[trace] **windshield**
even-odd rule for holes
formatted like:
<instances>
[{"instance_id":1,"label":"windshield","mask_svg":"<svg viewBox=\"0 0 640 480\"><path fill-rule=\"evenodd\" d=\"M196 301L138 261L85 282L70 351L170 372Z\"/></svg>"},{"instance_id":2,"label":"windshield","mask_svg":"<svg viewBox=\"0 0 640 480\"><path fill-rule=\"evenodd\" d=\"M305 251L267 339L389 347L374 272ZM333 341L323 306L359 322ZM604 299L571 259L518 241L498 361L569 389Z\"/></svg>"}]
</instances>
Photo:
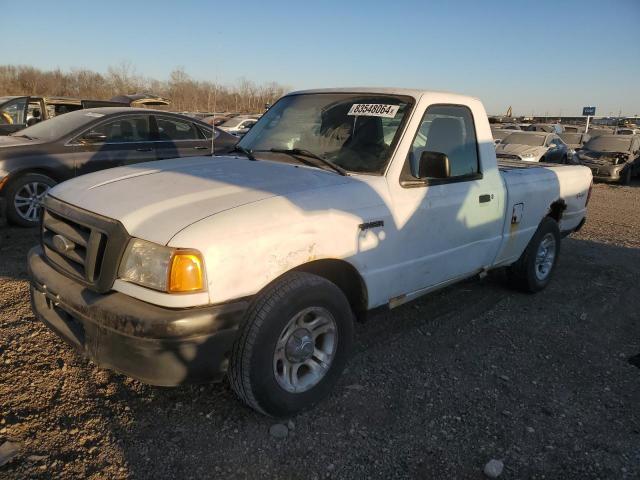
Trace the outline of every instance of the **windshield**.
<instances>
[{"instance_id":1,"label":"windshield","mask_svg":"<svg viewBox=\"0 0 640 480\"><path fill-rule=\"evenodd\" d=\"M546 135L539 135L523 133L512 133L512 134L503 139L501 143L504 144L516 144L532 146L543 146L545 141Z\"/></svg>"},{"instance_id":2,"label":"windshield","mask_svg":"<svg viewBox=\"0 0 640 480\"><path fill-rule=\"evenodd\" d=\"M561 137L566 143L571 144L579 144L581 141L582 134L578 133L565 133L560 135Z\"/></svg>"},{"instance_id":3,"label":"windshield","mask_svg":"<svg viewBox=\"0 0 640 480\"><path fill-rule=\"evenodd\" d=\"M614 136L600 136L592 139L584 145L584 148L588 150L600 152L626 152L630 150L631 142L631 138L622 138Z\"/></svg>"},{"instance_id":4,"label":"windshield","mask_svg":"<svg viewBox=\"0 0 640 480\"><path fill-rule=\"evenodd\" d=\"M79 110L81 111L72 112L62 115L53 118L36 124L20 131L15 134L17 136L25 136L30 138L48 141L53 141L72 132L78 128L105 115L99 113Z\"/></svg>"},{"instance_id":5,"label":"windshield","mask_svg":"<svg viewBox=\"0 0 640 480\"><path fill-rule=\"evenodd\" d=\"M347 171L380 174L384 171L400 133L400 127L412 105L412 99L403 96L347 93L318 93L286 96L272 106L239 143L241 147L257 152L274 149L295 149L306 150L329 160Z\"/></svg>"}]
</instances>

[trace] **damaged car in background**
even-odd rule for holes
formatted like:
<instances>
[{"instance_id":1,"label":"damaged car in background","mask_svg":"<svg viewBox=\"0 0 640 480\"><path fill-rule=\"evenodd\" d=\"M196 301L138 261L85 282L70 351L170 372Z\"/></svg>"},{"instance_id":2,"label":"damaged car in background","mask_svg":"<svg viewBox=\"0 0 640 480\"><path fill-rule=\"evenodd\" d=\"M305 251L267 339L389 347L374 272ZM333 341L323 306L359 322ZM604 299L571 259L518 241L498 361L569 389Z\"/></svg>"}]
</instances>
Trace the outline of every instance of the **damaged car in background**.
<instances>
[{"instance_id":1,"label":"damaged car in background","mask_svg":"<svg viewBox=\"0 0 640 480\"><path fill-rule=\"evenodd\" d=\"M594 179L605 181L618 182L622 184L629 184L633 175L640 175L640 135L602 135L589 140L577 154L577 158L582 164L591 168Z\"/></svg>"},{"instance_id":2,"label":"damaged car in background","mask_svg":"<svg viewBox=\"0 0 640 480\"><path fill-rule=\"evenodd\" d=\"M499 159L519 160L529 162L544 162L564 164L573 163L573 152L562 140L556 133L536 132L522 132L514 132L502 139L496 146L496 154Z\"/></svg>"},{"instance_id":3,"label":"damaged car in background","mask_svg":"<svg viewBox=\"0 0 640 480\"><path fill-rule=\"evenodd\" d=\"M145 107L150 106L165 106L171 104L168 99L149 93L139 93L135 94L114 96L111 100L94 100L69 97L47 96L8 96L0 97L0 135L8 135L45 120L67 113L83 109L113 106Z\"/></svg>"}]
</instances>

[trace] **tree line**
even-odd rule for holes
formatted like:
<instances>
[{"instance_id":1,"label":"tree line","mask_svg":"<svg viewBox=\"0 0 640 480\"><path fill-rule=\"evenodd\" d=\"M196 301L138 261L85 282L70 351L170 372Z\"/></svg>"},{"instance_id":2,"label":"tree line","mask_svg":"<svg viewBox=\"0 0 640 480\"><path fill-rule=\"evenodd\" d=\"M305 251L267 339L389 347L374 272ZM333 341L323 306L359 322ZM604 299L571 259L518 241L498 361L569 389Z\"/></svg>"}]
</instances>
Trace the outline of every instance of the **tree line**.
<instances>
[{"instance_id":1,"label":"tree line","mask_svg":"<svg viewBox=\"0 0 640 480\"><path fill-rule=\"evenodd\" d=\"M109 68L104 74L84 69L73 69L69 71L56 70L43 70L30 66L0 65L0 95L20 95L65 96L85 99L108 100L117 95L137 93L152 93L171 100L170 110L177 111L204 112L260 112L264 110L265 105L273 103L287 91L288 87L274 82L258 83L242 78L233 85L224 85L209 81L199 81L192 78L181 68L174 69L170 74L168 80L163 81L138 75L132 65L126 62Z\"/></svg>"}]
</instances>

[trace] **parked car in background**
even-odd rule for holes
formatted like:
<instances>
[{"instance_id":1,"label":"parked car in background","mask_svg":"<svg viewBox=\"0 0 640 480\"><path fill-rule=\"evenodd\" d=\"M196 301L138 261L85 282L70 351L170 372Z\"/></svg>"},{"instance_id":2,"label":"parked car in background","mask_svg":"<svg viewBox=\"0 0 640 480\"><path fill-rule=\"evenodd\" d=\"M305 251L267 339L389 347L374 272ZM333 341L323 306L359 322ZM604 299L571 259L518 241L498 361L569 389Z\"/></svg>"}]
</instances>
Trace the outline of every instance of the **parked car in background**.
<instances>
[{"instance_id":1,"label":"parked car in background","mask_svg":"<svg viewBox=\"0 0 640 480\"><path fill-rule=\"evenodd\" d=\"M499 143L506 137L514 132L512 129L494 128L495 124L491 126L491 131L494 139L494 143L498 144Z\"/></svg>"},{"instance_id":2,"label":"parked car in background","mask_svg":"<svg viewBox=\"0 0 640 480\"><path fill-rule=\"evenodd\" d=\"M21 130L38 122L43 121L58 115L85 108L88 108L89 102L93 107L118 105L112 101L83 100L74 98L60 97L25 96L6 96L0 98L0 135L7 135Z\"/></svg>"},{"instance_id":3,"label":"parked car in background","mask_svg":"<svg viewBox=\"0 0 640 480\"><path fill-rule=\"evenodd\" d=\"M632 176L640 174L640 135L601 135L588 141L577 154L577 160L584 165L591 168L594 179L628 184L631 180Z\"/></svg>"},{"instance_id":4,"label":"parked car in background","mask_svg":"<svg viewBox=\"0 0 640 480\"><path fill-rule=\"evenodd\" d=\"M560 124L541 123L537 123L526 126L523 130L527 131L536 132L541 132L554 133L558 134L564 132L564 127Z\"/></svg>"},{"instance_id":5,"label":"parked car in background","mask_svg":"<svg viewBox=\"0 0 640 480\"><path fill-rule=\"evenodd\" d=\"M204 118L203 121L209 125L212 125L218 127L222 125L229 120L230 120L231 117L222 115L212 115L214 116L209 116Z\"/></svg>"},{"instance_id":6,"label":"parked car in background","mask_svg":"<svg viewBox=\"0 0 640 480\"><path fill-rule=\"evenodd\" d=\"M603 135L610 135L614 134L614 130L612 128L604 126L596 126L594 127L590 127L588 131L589 135L593 138Z\"/></svg>"},{"instance_id":7,"label":"parked car in background","mask_svg":"<svg viewBox=\"0 0 640 480\"><path fill-rule=\"evenodd\" d=\"M563 125L564 132L567 133L584 133L585 131L585 126L581 125Z\"/></svg>"},{"instance_id":8,"label":"parked car in background","mask_svg":"<svg viewBox=\"0 0 640 480\"><path fill-rule=\"evenodd\" d=\"M247 133L252 126L259 120L252 116L236 116L226 121L226 122L219 126L219 128L229 133L240 137Z\"/></svg>"},{"instance_id":9,"label":"parked car in background","mask_svg":"<svg viewBox=\"0 0 640 480\"><path fill-rule=\"evenodd\" d=\"M82 109L113 106L125 106L134 107L168 105L170 100L148 93L115 96L110 100L95 100L66 97L20 96L10 96L0 97L0 135L8 135L40 122L59 115Z\"/></svg>"},{"instance_id":10,"label":"parked car in background","mask_svg":"<svg viewBox=\"0 0 640 480\"><path fill-rule=\"evenodd\" d=\"M4 204L2 210L9 222L22 226L36 226L40 218L40 202L50 187L57 183L82 174L113 167L160 159L210 154L212 129L205 123L185 116L153 110L124 107L107 107L75 111L32 126L9 136L0 137L0 194ZM216 153L228 153L238 141L237 137L216 129L215 148Z\"/></svg>"},{"instance_id":11,"label":"parked car in background","mask_svg":"<svg viewBox=\"0 0 640 480\"><path fill-rule=\"evenodd\" d=\"M618 127L616 131L615 130L615 134L620 135L635 135L640 134L640 128L637 128L625 126L626 127Z\"/></svg>"},{"instance_id":12,"label":"parked car in background","mask_svg":"<svg viewBox=\"0 0 640 480\"><path fill-rule=\"evenodd\" d=\"M558 135L570 149L574 150L574 151L582 147L584 143L588 141L592 137L588 134L582 133L570 133L566 132Z\"/></svg>"},{"instance_id":13,"label":"parked car in background","mask_svg":"<svg viewBox=\"0 0 640 480\"><path fill-rule=\"evenodd\" d=\"M565 164L572 163L573 152L571 150L558 135L554 133L538 132L513 132L502 140L496 147L496 154L498 158L521 160L529 162L544 162Z\"/></svg>"}]
</instances>

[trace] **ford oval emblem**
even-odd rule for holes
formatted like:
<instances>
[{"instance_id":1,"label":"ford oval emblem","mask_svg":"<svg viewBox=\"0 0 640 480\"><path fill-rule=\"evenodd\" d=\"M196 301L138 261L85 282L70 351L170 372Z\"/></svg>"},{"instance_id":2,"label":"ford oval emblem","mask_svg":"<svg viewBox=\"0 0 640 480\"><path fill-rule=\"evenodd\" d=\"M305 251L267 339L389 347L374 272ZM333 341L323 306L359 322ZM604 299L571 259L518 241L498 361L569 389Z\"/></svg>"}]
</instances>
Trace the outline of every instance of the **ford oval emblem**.
<instances>
[{"instance_id":1,"label":"ford oval emblem","mask_svg":"<svg viewBox=\"0 0 640 480\"><path fill-rule=\"evenodd\" d=\"M62 235L57 234L52 237L53 244L56 250L61 253L65 253L71 251L75 248L75 244Z\"/></svg>"}]
</instances>

